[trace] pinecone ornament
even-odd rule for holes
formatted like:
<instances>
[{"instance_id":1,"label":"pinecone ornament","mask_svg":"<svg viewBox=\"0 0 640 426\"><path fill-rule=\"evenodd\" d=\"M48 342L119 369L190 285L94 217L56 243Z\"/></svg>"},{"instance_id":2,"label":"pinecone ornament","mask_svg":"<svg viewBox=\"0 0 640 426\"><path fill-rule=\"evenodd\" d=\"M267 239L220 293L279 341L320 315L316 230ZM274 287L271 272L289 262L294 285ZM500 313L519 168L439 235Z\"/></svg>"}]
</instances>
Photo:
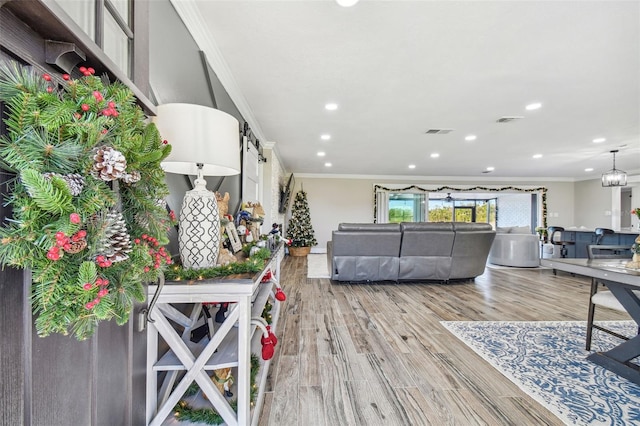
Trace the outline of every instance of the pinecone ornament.
<instances>
[{"instance_id":1,"label":"pinecone ornament","mask_svg":"<svg viewBox=\"0 0 640 426\"><path fill-rule=\"evenodd\" d=\"M84 177L80 174L75 173L71 174L62 175L52 172L48 172L43 174L44 178L50 179L55 176L61 177L67 184L69 188L72 195L77 197L81 193L83 189L85 184Z\"/></svg>"},{"instance_id":2,"label":"pinecone ornament","mask_svg":"<svg viewBox=\"0 0 640 426\"><path fill-rule=\"evenodd\" d=\"M105 219L106 228L104 237L99 243L97 252L112 262L116 263L125 260L129 258L128 254L132 251L131 239L126 227L126 223L121 213L117 212L109 212Z\"/></svg>"},{"instance_id":3,"label":"pinecone ornament","mask_svg":"<svg viewBox=\"0 0 640 426\"><path fill-rule=\"evenodd\" d=\"M127 184L132 184L137 182L141 180L141 176L140 172L136 171L134 171L130 173L124 173L122 177L122 181Z\"/></svg>"},{"instance_id":4,"label":"pinecone ornament","mask_svg":"<svg viewBox=\"0 0 640 426\"><path fill-rule=\"evenodd\" d=\"M126 157L120 152L111 147L103 146L99 148L94 156L94 162L93 171L96 177L105 181L112 181L122 177L126 168Z\"/></svg>"},{"instance_id":5,"label":"pinecone ornament","mask_svg":"<svg viewBox=\"0 0 640 426\"><path fill-rule=\"evenodd\" d=\"M82 240L70 242L68 247L65 248L64 251L71 254L75 254L78 253L83 250L87 247L87 241L83 239Z\"/></svg>"}]
</instances>

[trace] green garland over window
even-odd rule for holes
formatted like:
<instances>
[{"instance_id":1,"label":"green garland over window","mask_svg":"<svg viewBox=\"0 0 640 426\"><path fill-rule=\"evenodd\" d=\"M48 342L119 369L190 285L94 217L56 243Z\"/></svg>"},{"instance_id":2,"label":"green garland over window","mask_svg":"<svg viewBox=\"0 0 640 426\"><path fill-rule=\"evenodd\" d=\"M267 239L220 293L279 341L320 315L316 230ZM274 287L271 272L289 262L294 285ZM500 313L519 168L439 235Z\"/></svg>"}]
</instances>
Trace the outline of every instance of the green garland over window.
<instances>
[{"instance_id":1,"label":"green garland over window","mask_svg":"<svg viewBox=\"0 0 640 426\"><path fill-rule=\"evenodd\" d=\"M172 212L168 212L164 200L168 193L160 163L171 152L171 146L162 140L154 124L150 124L130 89L120 82L110 83L108 79L95 76L91 68L79 67L81 77L76 79L68 75L40 74L32 68L8 61L0 63L0 98L6 105L4 121L8 132L0 138L0 162L3 169L13 173L6 200L14 215L4 220L0 229L0 261L3 265L29 269L32 273L32 302L37 332L41 335L73 333L80 341L92 335L100 321L114 319L120 324L127 323L134 301L145 301L144 283L157 281L159 275L171 260L164 247L168 242L168 230L175 218Z\"/></svg>"},{"instance_id":2,"label":"green garland over window","mask_svg":"<svg viewBox=\"0 0 640 426\"><path fill-rule=\"evenodd\" d=\"M376 221L377 215L377 194L379 190L399 192L412 190L416 190L424 192L440 192L444 191L467 192L477 191L488 192L494 192L513 191L530 193L537 192L541 192L542 196L542 225L545 229L547 226L547 188L545 187L532 188L528 189L511 186L496 188L478 186L467 188L459 188L447 186L444 186L433 189L427 189L414 185L403 188L387 188L380 185L374 185L374 222Z\"/></svg>"}]
</instances>

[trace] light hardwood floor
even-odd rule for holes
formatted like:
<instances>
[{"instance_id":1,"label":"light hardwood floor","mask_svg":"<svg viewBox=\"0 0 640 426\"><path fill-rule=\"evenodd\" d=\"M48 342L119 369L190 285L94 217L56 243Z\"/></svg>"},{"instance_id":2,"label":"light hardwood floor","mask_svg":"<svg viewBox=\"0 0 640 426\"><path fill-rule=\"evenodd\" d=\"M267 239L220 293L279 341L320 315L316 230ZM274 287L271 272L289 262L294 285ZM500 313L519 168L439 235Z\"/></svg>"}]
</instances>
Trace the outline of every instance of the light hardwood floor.
<instances>
[{"instance_id":1,"label":"light hardwood floor","mask_svg":"<svg viewBox=\"0 0 640 426\"><path fill-rule=\"evenodd\" d=\"M397 284L339 284L326 279L306 279L306 259L286 256L281 269L281 282L287 295L276 332L279 340L269 374L264 406L260 419L260 426L411 425L562 425L555 416L523 392L440 325L440 320L528 320L586 320L589 279L560 272L555 276L549 269L489 269L474 281L451 284L425 283ZM624 315L602 310L598 319L628 319Z\"/></svg>"}]
</instances>

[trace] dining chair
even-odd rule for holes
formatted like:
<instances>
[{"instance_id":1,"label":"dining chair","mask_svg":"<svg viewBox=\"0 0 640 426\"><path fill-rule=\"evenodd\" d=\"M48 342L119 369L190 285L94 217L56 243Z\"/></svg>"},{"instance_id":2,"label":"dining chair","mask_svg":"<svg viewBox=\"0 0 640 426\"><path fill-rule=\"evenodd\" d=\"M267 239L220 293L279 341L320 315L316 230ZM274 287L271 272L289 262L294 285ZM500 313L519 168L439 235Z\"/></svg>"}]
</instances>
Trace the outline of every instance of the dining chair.
<instances>
[{"instance_id":1,"label":"dining chair","mask_svg":"<svg viewBox=\"0 0 640 426\"><path fill-rule=\"evenodd\" d=\"M605 228L595 228L595 244L597 245L601 244L602 241L605 235L611 235L615 234L615 231L611 229Z\"/></svg>"},{"instance_id":2,"label":"dining chair","mask_svg":"<svg viewBox=\"0 0 640 426\"><path fill-rule=\"evenodd\" d=\"M600 286L605 287L596 278L592 278L591 284L587 325L586 344L585 346L586 350L590 350L592 341L593 329L602 331L621 339L628 340L629 338L614 331L606 328L599 324L594 324L595 310L596 306L610 309L622 312L627 312L614 295L608 290L598 290ZM587 245L588 259L631 259L632 254L630 246L624 245ZM634 291L635 294L640 298L640 291Z\"/></svg>"}]
</instances>

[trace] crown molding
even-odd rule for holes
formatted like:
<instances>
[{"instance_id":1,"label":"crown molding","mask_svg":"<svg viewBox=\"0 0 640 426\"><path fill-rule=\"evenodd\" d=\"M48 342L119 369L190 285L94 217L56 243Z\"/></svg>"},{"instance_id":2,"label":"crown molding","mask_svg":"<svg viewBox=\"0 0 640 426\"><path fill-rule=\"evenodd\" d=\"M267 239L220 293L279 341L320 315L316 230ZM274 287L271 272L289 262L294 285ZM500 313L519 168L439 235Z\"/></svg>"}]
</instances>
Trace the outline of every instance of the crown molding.
<instances>
[{"instance_id":1,"label":"crown molding","mask_svg":"<svg viewBox=\"0 0 640 426\"><path fill-rule=\"evenodd\" d=\"M517 183L524 182L530 184L534 182L576 182L573 178L559 177L497 177L491 178L487 177L465 176L425 176L391 175L368 175L334 174L308 173L295 173L296 177L304 178L341 179L378 180L400 181L407 182L452 182L496 182Z\"/></svg>"},{"instance_id":2,"label":"crown molding","mask_svg":"<svg viewBox=\"0 0 640 426\"><path fill-rule=\"evenodd\" d=\"M207 25L203 20L196 1L192 0L169 0L185 25L187 29L200 49L204 52L210 65L214 71L242 116L249 124L253 133L260 141L267 140L252 110L239 87L213 37L207 29Z\"/></svg>"}]
</instances>

